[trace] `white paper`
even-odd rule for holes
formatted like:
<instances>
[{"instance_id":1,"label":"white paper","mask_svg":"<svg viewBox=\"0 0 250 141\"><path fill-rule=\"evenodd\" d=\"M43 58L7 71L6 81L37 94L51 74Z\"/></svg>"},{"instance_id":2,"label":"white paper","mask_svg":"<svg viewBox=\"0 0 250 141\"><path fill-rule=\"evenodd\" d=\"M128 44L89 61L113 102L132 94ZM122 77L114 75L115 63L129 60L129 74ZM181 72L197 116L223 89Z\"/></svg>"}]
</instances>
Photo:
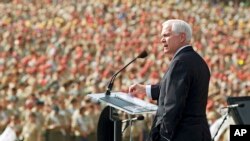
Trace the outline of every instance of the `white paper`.
<instances>
[{"instance_id":1,"label":"white paper","mask_svg":"<svg viewBox=\"0 0 250 141\"><path fill-rule=\"evenodd\" d=\"M0 136L0 141L14 141L18 138L16 138L16 134L14 130L12 128L8 127L6 127L6 128Z\"/></svg>"}]
</instances>

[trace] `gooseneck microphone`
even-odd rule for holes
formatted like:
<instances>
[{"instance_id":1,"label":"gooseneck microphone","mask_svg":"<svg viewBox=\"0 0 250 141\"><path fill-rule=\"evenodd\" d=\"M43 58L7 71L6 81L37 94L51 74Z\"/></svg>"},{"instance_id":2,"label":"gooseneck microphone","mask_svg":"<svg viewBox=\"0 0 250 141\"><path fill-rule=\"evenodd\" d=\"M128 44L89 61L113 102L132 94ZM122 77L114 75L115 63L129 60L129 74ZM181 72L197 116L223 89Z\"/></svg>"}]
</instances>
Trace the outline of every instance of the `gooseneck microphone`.
<instances>
[{"instance_id":1,"label":"gooseneck microphone","mask_svg":"<svg viewBox=\"0 0 250 141\"><path fill-rule=\"evenodd\" d=\"M244 107L246 105L244 103L241 103L237 104L233 104L220 108L223 109L227 109L228 111L226 115L224 117L215 134L214 133L214 138L213 136L212 141L215 141L215 138L217 135L224 122L225 122L227 118L230 113L230 111L234 109L235 108L239 107L240 108Z\"/></svg>"},{"instance_id":2,"label":"gooseneck microphone","mask_svg":"<svg viewBox=\"0 0 250 141\"><path fill-rule=\"evenodd\" d=\"M126 65L121 69L113 75L108 85L107 90L105 94L106 96L110 95L113 85L115 79L118 74L122 71L133 62L137 59L140 58L144 58L148 56L146 55L148 55L146 51L145 50L142 52L135 58Z\"/></svg>"},{"instance_id":3,"label":"gooseneck microphone","mask_svg":"<svg viewBox=\"0 0 250 141\"><path fill-rule=\"evenodd\" d=\"M140 116L130 119L123 120L122 123L126 123L126 124L123 130L122 129L122 134L124 132L129 125L129 122L138 121L144 120L144 116L140 115Z\"/></svg>"},{"instance_id":4,"label":"gooseneck microphone","mask_svg":"<svg viewBox=\"0 0 250 141\"><path fill-rule=\"evenodd\" d=\"M144 120L144 116L140 115L140 116L130 119L123 120L122 123L126 122L131 121Z\"/></svg>"},{"instance_id":5,"label":"gooseneck microphone","mask_svg":"<svg viewBox=\"0 0 250 141\"><path fill-rule=\"evenodd\" d=\"M244 107L246 105L243 103L239 103L241 104L234 104L223 107L221 108L223 109L228 108L228 109L240 107Z\"/></svg>"}]
</instances>

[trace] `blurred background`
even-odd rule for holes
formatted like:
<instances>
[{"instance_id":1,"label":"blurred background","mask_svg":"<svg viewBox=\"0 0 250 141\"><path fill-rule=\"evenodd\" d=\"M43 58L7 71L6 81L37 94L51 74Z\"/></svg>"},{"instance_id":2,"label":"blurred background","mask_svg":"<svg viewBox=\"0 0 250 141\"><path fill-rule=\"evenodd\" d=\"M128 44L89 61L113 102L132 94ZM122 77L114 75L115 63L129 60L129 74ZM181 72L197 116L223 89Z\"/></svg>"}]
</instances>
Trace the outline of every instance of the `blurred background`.
<instances>
[{"instance_id":1,"label":"blurred background","mask_svg":"<svg viewBox=\"0 0 250 141\"><path fill-rule=\"evenodd\" d=\"M163 54L163 48L160 42L161 25L166 19L178 18L186 21L191 24L193 31L192 46L205 59L210 69L211 75L207 113L210 126L222 116L219 109L227 104L227 96L250 96L250 0L229 0L225 1L215 0L83 0L0 0L0 133L8 127L12 128L20 139L27 141L96 141L96 131L99 115L105 105L90 100L86 94L105 92L107 84L113 74L143 50L148 50L149 56L144 60L139 60L130 66L118 76L115 82L113 91L120 91L127 92L129 85L136 83L153 84L157 83L167 69L171 58ZM139 141L144 141L150 127L152 115L145 115L145 121L136 122L133 130L134 140ZM224 141L228 140L226 136L221 135L220 140ZM124 141L128 137L128 133L124 133ZM139 97L147 101L154 102L144 97Z\"/></svg>"}]
</instances>

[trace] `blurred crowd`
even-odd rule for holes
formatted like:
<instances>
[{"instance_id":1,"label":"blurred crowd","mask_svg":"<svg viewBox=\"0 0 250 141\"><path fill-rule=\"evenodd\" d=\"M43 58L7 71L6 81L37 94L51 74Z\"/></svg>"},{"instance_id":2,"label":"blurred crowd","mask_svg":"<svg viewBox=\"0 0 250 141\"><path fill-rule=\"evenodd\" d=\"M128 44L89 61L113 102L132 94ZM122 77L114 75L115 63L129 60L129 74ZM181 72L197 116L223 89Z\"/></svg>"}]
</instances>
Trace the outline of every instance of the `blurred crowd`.
<instances>
[{"instance_id":1,"label":"blurred crowd","mask_svg":"<svg viewBox=\"0 0 250 141\"><path fill-rule=\"evenodd\" d=\"M90 1L86 0L17 0L0 2L0 130L3 131L8 126L12 126L19 136L27 140L32 136L40 140L48 141L58 134L65 140L76 140L83 137L90 141L94 141L96 126L102 106L98 103L92 102L86 95L92 93L100 93L105 92L108 81L114 73L142 51L147 49L149 56L144 60L138 60L118 76L114 85L114 91L127 91L129 85L136 83L153 84L158 82L168 67L171 58L164 55L162 46L160 42L161 23L167 19L176 18L182 19L190 23L193 29L193 35L192 44L194 48L205 60L210 68L211 74L207 111L210 124L221 116L218 109L226 104L227 96L250 96L250 24L249 3L237 1L237 5L232 1L225 3L214 1L208 1L191 0L187 1L175 0L161 0L151 1L137 0L133 1L107 0Z\"/></svg>"}]
</instances>

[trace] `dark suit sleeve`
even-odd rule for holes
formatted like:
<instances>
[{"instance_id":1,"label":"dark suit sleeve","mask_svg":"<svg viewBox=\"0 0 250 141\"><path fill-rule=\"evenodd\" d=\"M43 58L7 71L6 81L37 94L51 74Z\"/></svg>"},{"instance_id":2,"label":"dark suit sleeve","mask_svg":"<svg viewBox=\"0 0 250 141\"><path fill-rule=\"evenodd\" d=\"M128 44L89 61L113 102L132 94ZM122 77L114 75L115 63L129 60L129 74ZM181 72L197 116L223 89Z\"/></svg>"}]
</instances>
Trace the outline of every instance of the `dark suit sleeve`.
<instances>
[{"instance_id":1,"label":"dark suit sleeve","mask_svg":"<svg viewBox=\"0 0 250 141\"><path fill-rule=\"evenodd\" d=\"M160 92L160 85L156 84L158 85L151 85L151 96L153 100L158 100Z\"/></svg>"},{"instance_id":2,"label":"dark suit sleeve","mask_svg":"<svg viewBox=\"0 0 250 141\"><path fill-rule=\"evenodd\" d=\"M190 85L190 78L187 65L185 65L185 63L178 60L174 62L173 61L173 66L169 71L170 74L169 77L165 83L165 91L162 92L166 94L164 94L163 113L162 121L160 125L160 135L162 139L171 139L172 136L175 130L179 130L176 127L180 120L182 115L182 112L185 107L186 100Z\"/></svg>"}]
</instances>

